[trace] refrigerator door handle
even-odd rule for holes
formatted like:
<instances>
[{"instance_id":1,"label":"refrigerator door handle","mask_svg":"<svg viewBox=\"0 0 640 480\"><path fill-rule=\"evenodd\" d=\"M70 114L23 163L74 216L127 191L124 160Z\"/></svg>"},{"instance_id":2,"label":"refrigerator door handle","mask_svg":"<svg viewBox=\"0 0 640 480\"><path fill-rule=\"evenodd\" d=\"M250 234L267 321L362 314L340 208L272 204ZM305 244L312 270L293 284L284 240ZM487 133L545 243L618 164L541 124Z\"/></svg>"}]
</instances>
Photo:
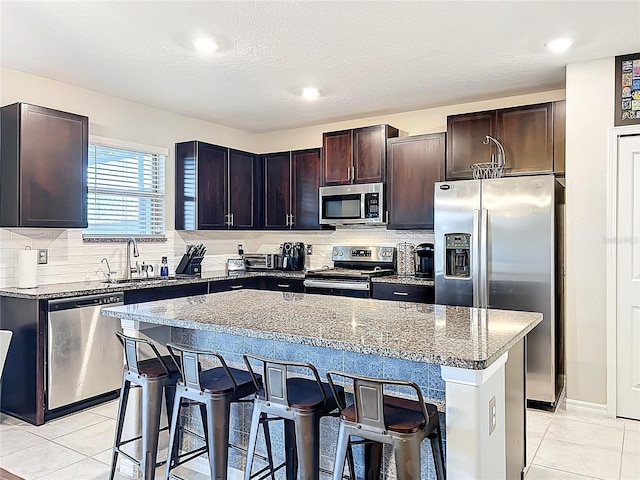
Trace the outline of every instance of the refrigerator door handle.
<instances>
[{"instance_id":1,"label":"refrigerator door handle","mask_svg":"<svg viewBox=\"0 0 640 480\"><path fill-rule=\"evenodd\" d=\"M480 300L480 278L481 272L480 268L481 264L479 242L480 224L480 210L474 208L473 213L472 242L471 250L472 262L472 269L471 274L472 278L473 300L473 307L481 307Z\"/></svg>"},{"instance_id":2,"label":"refrigerator door handle","mask_svg":"<svg viewBox=\"0 0 640 480\"><path fill-rule=\"evenodd\" d=\"M483 208L481 212L480 231L480 263L481 267L480 276L480 305L483 309L488 307L488 240L487 236L488 226L488 210Z\"/></svg>"}]
</instances>

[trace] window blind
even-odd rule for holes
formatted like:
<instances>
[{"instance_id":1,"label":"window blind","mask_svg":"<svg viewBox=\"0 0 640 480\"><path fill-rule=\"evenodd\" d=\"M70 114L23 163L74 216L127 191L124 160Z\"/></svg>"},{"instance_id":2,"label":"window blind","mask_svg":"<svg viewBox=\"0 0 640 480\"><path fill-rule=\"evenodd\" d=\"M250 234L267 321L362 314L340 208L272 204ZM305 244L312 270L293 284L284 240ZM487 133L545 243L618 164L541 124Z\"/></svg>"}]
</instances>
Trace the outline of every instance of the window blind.
<instances>
[{"instance_id":1,"label":"window blind","mask_svg":"<svg viewBox=\"0 0 640 480\"><path fill-rule=\"evenodd\" d=\"M102 144L90 143L88 165L88 228L84 234L95 235L163 236L165 232L164 173L165 155Z\"/></svg>"}]
</instances>

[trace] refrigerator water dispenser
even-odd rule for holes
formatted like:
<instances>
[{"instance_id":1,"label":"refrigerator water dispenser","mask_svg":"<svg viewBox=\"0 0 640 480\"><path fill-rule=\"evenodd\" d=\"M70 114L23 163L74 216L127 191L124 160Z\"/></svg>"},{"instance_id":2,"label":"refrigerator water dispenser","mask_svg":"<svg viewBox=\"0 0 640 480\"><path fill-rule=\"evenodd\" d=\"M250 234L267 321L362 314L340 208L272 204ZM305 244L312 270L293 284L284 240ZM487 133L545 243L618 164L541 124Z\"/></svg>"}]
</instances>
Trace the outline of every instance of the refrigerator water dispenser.
<instances>
[{"instance_id":1,"label":"refrigerator water dispenser","mask_svg":"<svg viewBox=\"0 0 640 480\"><path fill-rule=\"evenodd\" d=\"M470 256L471 234L445 234L445 276L449 277L466 278L470 278L471 274Z\"/></svg>"}]
</instances>

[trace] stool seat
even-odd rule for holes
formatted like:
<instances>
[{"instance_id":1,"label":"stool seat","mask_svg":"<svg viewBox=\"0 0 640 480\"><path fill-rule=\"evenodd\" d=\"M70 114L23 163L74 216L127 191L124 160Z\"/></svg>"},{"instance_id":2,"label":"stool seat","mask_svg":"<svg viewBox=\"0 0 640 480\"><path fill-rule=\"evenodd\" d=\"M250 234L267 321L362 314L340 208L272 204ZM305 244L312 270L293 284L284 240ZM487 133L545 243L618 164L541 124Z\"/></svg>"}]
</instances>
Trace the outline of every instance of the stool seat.
<instances>
[{"instance_id":1,"label":"stool seat","mask_svg":"<svg viewBox=\"0 0 640 480\"><path fill-rule=\"evenodd\" d=\"M234 389L234 384L223 367L218 367L200 372L200 380L201 386L204 392L218 394L231 393ZM237 397L242 398L255 392L255 388L253 380L249 372L230 367L228 369L236 384L235 388L238 393Z\"/></svg>"},{"instance_id":2,"label":"stool seat","mask_svg":"<svg viewBox=\"0 0 640 480\"><path fill-rule=\"evenodd\" d=\"M325 396L323 397L316 380L293 377L286 380L289 406L299 410L313 410L324 406L323 410L328 412L337 408L337 403L330 386L326 383L321 383ZM266 396L263 388L256 393L256 397L266 401ZM341 387L336 387L336 394L340 396L344 400L344 389Z\"/></svg>"},{"instance_id":3,"label":"stool seat","mask_svg":"<svg viewBox=\"0 0 640 480\"><path fill-rule=\"evenodd\" d=\"M138 368L140 375L150 378L159 378L168 374L166 373L165 365L169 371L169 374L178 374L178 369L173 360L172 356L161 356L162 362L156 358L138 361Z\"/></svg>"},{"instance_id":4,"label":"stool seat","mask_svg":"<svg viewBox=\"0 0 640 480\"><path fill-rule=\"evenodd\" d=\"M425 428L426 422L424 418L422 409L418 401L386 395L383 396L385 426L388 430L400 433L413 433ZM429 425L426 430L431 430L438 422L438 411L436 406L426 402L426 407ZM356 423L356 410L354 404L341 411L340 418L352 422Z\"/></svg>"}]
</instances>

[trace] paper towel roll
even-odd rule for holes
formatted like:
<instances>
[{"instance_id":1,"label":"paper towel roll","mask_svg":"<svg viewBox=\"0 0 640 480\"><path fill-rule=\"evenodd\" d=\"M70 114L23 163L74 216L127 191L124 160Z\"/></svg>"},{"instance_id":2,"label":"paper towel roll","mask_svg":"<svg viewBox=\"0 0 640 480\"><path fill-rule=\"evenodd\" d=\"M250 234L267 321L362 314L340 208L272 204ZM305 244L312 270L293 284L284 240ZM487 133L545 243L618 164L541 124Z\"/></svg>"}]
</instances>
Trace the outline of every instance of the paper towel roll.
<instances>
[{"instance_id":1,"label":"paper towel roll","mask_svg":"<svg viewBox=\"0 0 640 480\"><path fill-rule=\"evenodd\" d=\"M17 288L33 288L37 287L37 250L20 250L18 253L18 272Z\"/></svg>"}]
</instances>

